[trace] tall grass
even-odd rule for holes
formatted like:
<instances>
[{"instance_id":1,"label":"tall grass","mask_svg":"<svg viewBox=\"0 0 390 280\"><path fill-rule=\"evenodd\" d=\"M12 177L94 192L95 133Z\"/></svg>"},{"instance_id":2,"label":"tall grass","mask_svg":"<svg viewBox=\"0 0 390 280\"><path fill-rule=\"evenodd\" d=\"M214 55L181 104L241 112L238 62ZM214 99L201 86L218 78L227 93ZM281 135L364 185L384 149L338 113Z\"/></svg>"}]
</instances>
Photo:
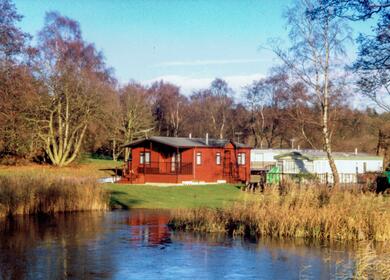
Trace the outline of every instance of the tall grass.
<instances>
[{"instance_id":1,"label":"tall grass","mask_svg":"<svg viewBox=\"0 0 390 280\"><path fill-rule=\"evenodd\" d=\"M390 248L387 243L385 247L380 250L376 249L371 242L364 246L363 246L356 252L355 263L354 275L354 279L390 279Z\"/></svg>"},{"instance_id":2,"label":"tall grass","mask_svg":"<svg viewBox=\"0 0 390 280\"><path fill-rule=\"evenodd\" d=\"M49 214L59 212L67 212L91 210L106 210L108 207L108 194L93 179L85 179L64 177L44 176L0 176L0 217L5 216L10 216L22 214L37 214L35 213Z\"/></svg>"},{"instance_id":3,"label":"tall grass","mask_svg":"<svg viewBox=\"0 0 390 280\"><path fill-rule=\"evenodd\" d=\"M173 211L170 224L173 228L181 230L192 230L206 232L224 232L234 235L245 235L255 237L266 236L288 238L301 238L321 240L334 240L351 241L364 240L383 241L390 240L390 199L386 197L372 193L365 193L349 190L331 190L318 186L298 186L291 184L282 188L267 186L262 193L254 194L258 198L254 201L237 203L230 207L219 209L200 208L196 209L180 209Z\"/></svg>"}]
</instances>

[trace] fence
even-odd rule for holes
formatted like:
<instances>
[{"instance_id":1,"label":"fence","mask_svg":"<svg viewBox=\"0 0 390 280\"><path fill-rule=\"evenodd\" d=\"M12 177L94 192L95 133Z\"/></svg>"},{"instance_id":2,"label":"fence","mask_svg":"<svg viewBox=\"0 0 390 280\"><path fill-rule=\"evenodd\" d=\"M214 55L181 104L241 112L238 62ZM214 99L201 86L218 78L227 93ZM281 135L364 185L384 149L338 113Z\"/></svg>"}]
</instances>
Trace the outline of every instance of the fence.
<instances>
[{"instance_id":1,"label":"fence","mask_svg":"<svg viewBox=\"0 0 390 280\"><path fill-rule=\"evenodd\" d=\"M191 175L193 171L193 168L192 163L178 162L152 162L145 164L141 165L137 168L138 174L161 174L182 175Z\"/></svg>"},{"instance_id":2,"label":"fence","mask_svg":"<svg viewBox=\"0 0 390 280\"><path fill-rule=\"evenodd\" d=\"M251 183L270 184L278 184L282 183L286 181L292 181L298 183L298 184L310 182L311 183L316 183L330 185L334 182L332 173L293 173L271 172L260 172L256 174L251 173ZM366 173L362 174L358 173L339 173L339 180L340 184L351 185L367 185L374 182L379 174L375 173Z\"/></svg>"}]
</instances>

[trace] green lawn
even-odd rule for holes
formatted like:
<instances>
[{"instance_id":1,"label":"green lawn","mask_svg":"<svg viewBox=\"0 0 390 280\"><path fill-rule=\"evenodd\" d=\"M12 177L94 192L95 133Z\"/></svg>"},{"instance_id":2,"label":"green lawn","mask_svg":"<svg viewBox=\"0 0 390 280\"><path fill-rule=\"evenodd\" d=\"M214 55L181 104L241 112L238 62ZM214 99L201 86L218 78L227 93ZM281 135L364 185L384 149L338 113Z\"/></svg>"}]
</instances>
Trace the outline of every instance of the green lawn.
<instances>
[{"instance_id":1,"label":"green lawn","mask_svg":"<svg viewBox=\"0 0 390 280\"><path fill-rule=\"evenodd\" d=\"M177 186L161 187L146 185L134 185L108 184L103 187L111 192L111 204L126 208L151 208L155 209L162 208L168 209L181 208L194 208L202 206L211 207L224 207L234 202L238 201L253 200L255 196L241 191L238 186L226 184L210 185Z\"/></svg>"}]
</instances>

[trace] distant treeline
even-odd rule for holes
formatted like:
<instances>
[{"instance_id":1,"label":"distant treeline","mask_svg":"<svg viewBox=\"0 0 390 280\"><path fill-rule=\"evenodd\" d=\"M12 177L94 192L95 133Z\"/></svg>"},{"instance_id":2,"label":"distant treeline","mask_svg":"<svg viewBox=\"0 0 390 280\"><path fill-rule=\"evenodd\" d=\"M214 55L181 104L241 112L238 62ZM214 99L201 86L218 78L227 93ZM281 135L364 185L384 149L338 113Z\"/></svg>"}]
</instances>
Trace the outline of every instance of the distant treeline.
<instances>
[{"instance_id":1,"label":"distant treeline","mask_svg":"<svg viewBox=\"0 0 390 280\"><path fill-rule=\"evenodd\" d=\"M67 165L76 160L81 153L92 153L127 159L129 154L120 146L142 137L154 135L204 137L206 133L215 138L228 138L265 148L287 148L294 147L323 149L324 145L324 120L328 121L326 134L331 140L333 150L353 151L356 147L359 151L382 154L389 158L390 136L390 113L382 108L377 110L368 108L364 110L352 109L353 98L336 79L328 81L329 95L324 102L319 102L310 85L289 66L287 59L278 49L274 50L285 62L282 67L274 68L267 77L256 81L243 88L243 97L239 99L224 79L216 78L208 88L198 90L189 95L184 95L178 86L164 81L159 81L147 86L132 81L125 85L119 85L110 67L106 65L103 54L92 44L83 40L79 23L56 12L46 13L44 25L35 40L35 45L31 45L31 36L16 26L21 17L10 0L0 0L1 35L0 46L0 159L2 163L14 163L20 161L31 161L46 162L59 166ZM315 90L322 91L322 85Z\"/></svg>"}]
</instances>

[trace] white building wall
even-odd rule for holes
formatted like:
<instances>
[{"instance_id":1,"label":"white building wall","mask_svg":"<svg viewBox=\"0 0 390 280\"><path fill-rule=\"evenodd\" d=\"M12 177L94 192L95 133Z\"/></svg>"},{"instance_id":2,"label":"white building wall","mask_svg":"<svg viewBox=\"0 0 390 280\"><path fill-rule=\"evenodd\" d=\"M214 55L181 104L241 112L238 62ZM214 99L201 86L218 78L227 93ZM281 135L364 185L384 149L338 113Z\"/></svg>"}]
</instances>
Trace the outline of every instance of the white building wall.
<instances>
[{"instance_id":1,"label":"white building wall","mask_svg":"<svg viewBox=\"0 0 390 280\"><path fill-rule=\"evenodd\" d=\"M276 162L276 160L274 158L275 156L280 154L281 153L270 149L268 150L256 149L252 149L251 152L251 162Z\"/></svg>"}]
</instances>

